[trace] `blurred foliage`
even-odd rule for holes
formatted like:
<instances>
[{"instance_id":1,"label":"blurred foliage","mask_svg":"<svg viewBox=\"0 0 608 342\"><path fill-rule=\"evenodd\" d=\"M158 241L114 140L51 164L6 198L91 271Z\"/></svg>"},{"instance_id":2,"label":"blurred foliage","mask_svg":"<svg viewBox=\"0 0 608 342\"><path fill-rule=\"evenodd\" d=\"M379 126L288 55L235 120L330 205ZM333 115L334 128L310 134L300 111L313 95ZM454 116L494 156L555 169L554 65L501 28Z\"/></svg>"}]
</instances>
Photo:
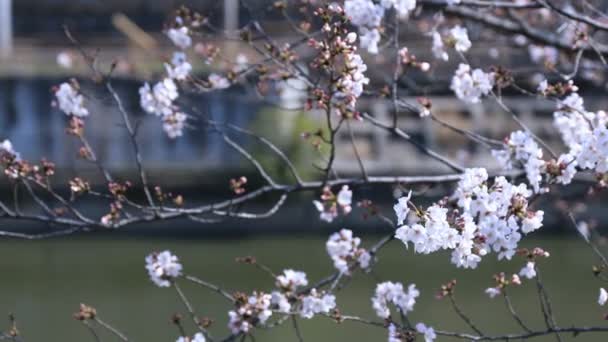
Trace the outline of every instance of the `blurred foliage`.
<instances>
[{"instance_id":1,"label":"blurred foliage","mask_svg":"<svg viewBox=\"0 0 608 342\"><path fill-rule=\"evenodd\" d=\"M322 156L328 155L328 148L322 144L318 148L313 145L310 138L305 140L301 134L309 132L317 132L322 124L308 112L300 111L289 111L268 107L261 110L253 121L250 128L254 132L259 136L265 137L279 148L291 161L304 180L311 180L319 177L320 173L313 165L324 165ZM293 177L286 163L278 156L270 151L269 147L258 141L252 149L253 154L273 178L279 182L293 182Z\"/></svg>"}]
</instances>

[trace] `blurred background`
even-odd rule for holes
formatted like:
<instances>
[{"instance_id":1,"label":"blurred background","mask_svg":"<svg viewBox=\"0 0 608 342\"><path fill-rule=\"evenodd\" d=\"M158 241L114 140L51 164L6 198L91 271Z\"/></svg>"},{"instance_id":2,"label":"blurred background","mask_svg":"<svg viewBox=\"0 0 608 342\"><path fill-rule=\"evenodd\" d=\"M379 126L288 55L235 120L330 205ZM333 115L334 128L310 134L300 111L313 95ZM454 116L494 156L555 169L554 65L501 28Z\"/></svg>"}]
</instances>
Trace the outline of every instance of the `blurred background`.
<instances>
[{"instance_id":1,"label":"blurred background","mask_svg":"<svg viewBox=\"0 0 608 342\"><path fill-rule=\"evenodd\" d=\"M247 174L252 189L260 182L247 162L194 119L182 139L168 139L157 121L140 110L138 89L145 81L154 81L164 72L162 63L174 49L162 32L165 20L170 12L183 4L206 15L213 25L234 32L254 12L263 16L264 25L277 41L292 41L298 38L282 16L267 10L273 1L249 0L247 10L236 0L213 1L91 0L0 0L0 139L9 139L24 158L34 161L46 158L57 165L56 185L60 187L77 174L98 187L103 181L92 165L77 160L78 141L65 134L66 116L52 106L52 87L75 76L80 82L91 114L86 133L102 163L122 179L137 179L137 171L127 135L111 97L87 77L89 69L64 33L66 25L86 50L95 52L101 64L117 63L114 83L129 112L140 123L138 138L151 184L161 184L167 190L184 195L187 205L230 197L229 179ZM249 222L227 220L212 225L182 221L131 227L120 232L77 236L35 242L0 239L0 314L15 312L25 340L86 341L88 332L70 317L81 302L97 307L100 316L125 331L134 340L172 340L179 334L168 321L173 312L184 311L173 291L154 287L147 279L142 258L153 250L170 249L182 258L187 271L232 290L271 289L273 281L260 272L234 262L235 257L253 255L276 270L294 268L306 271L313 280L332 271L324 246L328 234L344 226L355 230L369 246L389 231L376 220L364 220L359 210L330 224L321 223L308 195L293 196L275 217ZM342 312L373 318L370 299L376 281L392 280L417 283L423 294L412 319L445 329L466 330L448 304L433 297L441 284L458 277L457 298L479 325L497 333L517 330L502 302L489 300L482 290L492 285L491 275L499 271L516 272L524 262L499 263L489 256L478 270L465 271L453 269L446 254L420 257L395 242L381 253L378 268L370 275L358 274L347 289L337 297ZM590 273L593 257L560 210L564 201L581 202L576 207L582 218L597 227L608 219L605 198L600 195L585 203L586 184L574 184L557 197L548 196L537 204L545 209L545 230L525 242L528 247L541 246L552 253L545 271L560 323L586 324L601 323L602 311L594 306L598 284ZM300 139L301 132L317 129L319 122L315 114L279 109L264 102L249 87L236 85L223 92L189 93L183 108L244 127L273 139L293 160L309 180L317 176L312 166L317 153ZM432 79L414 74L403 81L400 92L409 101L422 94L432 99L434 114L447 122L500 140L518 126L493 100L471 106L458 101L448 89L449 79L458 62L454 60L438 68ZM450 170L420 153L416 148L368 124L354 123L355 139L367 169L374 175L413 175L446 173ZM496 170L497 164L486 150L436 123L405 114L400 126L418 142L468 166L484 166ZM526 75L523 80L533 84L540 79L530 66L539 55L480 34L475 38L470 58L480 64L505 64ZM554 103L507 93L504 102L539 136L559 151L561 144L551 123ZM338 326L322 319L303 323L304 338L315 341L385 341L385 330L346 324ZM196 287L185 286L200 314L215 318L214 334L224 333L228 307L220 299ZM606 108L604 75L587 74L579 81L588 109ZM533 284L527 284L514 295L515 307L537 327L543 325ZM390 216L393 196L404 189L390 187L362 187L355 189L355 202L369 197ZM337 171L342 177L360 174L346 132L339 136ZM403 41L421 60L430 59L430 38L405 29ZM279 161L266 157L263 147L240 135L238 141L249 146L278 179L286 179L288 172ZM244 55L254 62L257 56L239 42L213 37L206 44L219 47L230 57ZM381 119L391 117L392 104L381 98L363 98L358 108ZM306 93L270 91L269 95L286 107L297 107ZM417 201L425 205L450 192L449 185L424 188ZM259 340L292 341L297 339L287 326L274 331L260 331ZM0 220L0 230L45 231L51 227ZM209 63L194 57L194 72L202 75L222 70L222 63ZM363 56L379 65L368 72L380 80L387 71L385 56ZM2 177L0 199L9 196L9 183ZM107 208L90 204L87 210L104 214ZM583 335L576 340L602 341L601 336ZM410 86L411 81L424 86L422 90ZM259 208L266 208L269 202L262 201ZM22 208L35 205L24 201Z\"/></svg>"}]
</instances>

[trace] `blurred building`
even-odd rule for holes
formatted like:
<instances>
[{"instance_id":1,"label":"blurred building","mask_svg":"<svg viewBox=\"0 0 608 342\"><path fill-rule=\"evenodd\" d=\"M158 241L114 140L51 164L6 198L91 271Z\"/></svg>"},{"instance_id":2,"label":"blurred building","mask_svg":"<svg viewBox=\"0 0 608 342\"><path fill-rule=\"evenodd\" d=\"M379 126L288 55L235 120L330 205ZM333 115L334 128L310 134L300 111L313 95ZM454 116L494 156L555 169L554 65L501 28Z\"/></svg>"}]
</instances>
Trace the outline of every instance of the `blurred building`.
<instances>
[{"instance_id":1,"label":"blurred building","mask_svg":"<svg viewBox=\"0 0 608 342\"><path fill-rule=\"evenodd\" d=\"M57 163L59 174L72 175L77 168L94 171L93 167L74 159L77 143L64 133L66 117L50 106L53 99L51 88L70 77L86 74L86 66L78 63L69 68L62 67L58 56L68 57L78 55L64 34L65 24L89 51L98 51L100 63L119 62L116 73L118 90L129 110L141 124L139 136L146 166L154 171L180 175L175 181L197 182L201 172L243 168L248 165L216 136L205 131L196 115L201 115L247 127L277 127L269 133L281 132L282 142L288 145L298 136L298 125L280 123L293 119L293 114L279 113L260 102L251 91L237 87L223 93L187 95L193 119L185 137L174 141L167 138L161 130L159 121L145 115L139 108L138 87L146 80L153 80L162 70L161 57L170 53L171 47L161 32L164 19L171 10L182 4L206 14L215 25L234 29L247 20L249 11L239 8L237 0L214 1L84 0L0 0L0 138L9 138L26 158L34 160L45 157ZM369 124L353 123L354 136L366 167L372 174L412 174L445 172L446 167L421 153L418 149L399 138ZM114 104L106 92L83 79L82 83L91 112L87 133L102 161L112 169L128 174L136 171L131 151L125 147L129 143ZM491 100L477 105L467 105L457 100L447 89L448 78L433 92L427 94L432 100L434 114L456 126L499 139L518 127L508 114ZM464 165L495 165L487 150L434 122L401 113L400 126L418 143L431 148ZM507 96L506 103L538 135L559 147L551 122L552 104L522 96ZM359 169L347 132L340 134L339 157L335 164L341 174L358 174ZM390 122L392 107L390 101L382 99L361 100L360 109L386 122ZM428 37L412 37L407 46L419 56L428 55ZM500 62L520 63L528 58L505 47L492 53L501 55ZM269 15L264 19L276 21L268 28L280 34L291 31L280 18ZM266 9L271 1L247 1L253 11ZM478 44L472 53L477 57L488 58L488 47ZM589 108L600 108L606 100L591 96L587 101ZM417 101L405 83L401 93L413 104ZM440 71L447 76L455 68L455 64L445 64ZM416 81L425 82L423 75L414 75ZM196 72L209 72L203 64ZM369 70L379 76L383 70Z\"/></svg>"}]
</instances>

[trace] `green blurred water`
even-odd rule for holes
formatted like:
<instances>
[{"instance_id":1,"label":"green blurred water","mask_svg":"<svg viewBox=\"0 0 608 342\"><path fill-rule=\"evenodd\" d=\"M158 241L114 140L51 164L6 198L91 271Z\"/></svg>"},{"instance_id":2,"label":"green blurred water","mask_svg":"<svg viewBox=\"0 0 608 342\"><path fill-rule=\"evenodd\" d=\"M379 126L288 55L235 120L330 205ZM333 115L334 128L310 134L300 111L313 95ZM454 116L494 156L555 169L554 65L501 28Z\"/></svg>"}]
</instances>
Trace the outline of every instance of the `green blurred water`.
<instances>
[{"instance_id":1,"label":"green blurred water","mask_svg":"<svg viewBox=\"0 0 608 342\"><path fill-rule=\"evenodd\" d=\"M229 290L250 291L255 289L271 290L273 282L267 275L248 265L237 264L234 260L238 256L252 255L278 272L285 268L294 268L306 271L310 280L319 279L333 270L324 248L325 237L317 236L269 237L237 240L182 240L137 238L111 239L90 235L85 237L28 242L9 240L0 241L0 313L15 313L24 341L93 341L88 331L71 317L81 302L96 307L101 318L111 323L124 332L134 341L175 341L179 331L169 322L171 314L185 311L174 290L157 288L148 279L143 266L144 256L154 250L169 249L180 256L186 272L215 283ZM449 264L449 254L418 256L398 242L394 242L381 251L378 264L372 274L357 274L347 287L337 294L337 303L343 313L374 318L370 299L377 281L391 280L417 284L422 293L409 320L430 324L437 329L470 332L459 320L447 301L434 299L440 285L454 278L458 279L456 297L461 306L483 330L494 334L520 331L507 312L501 299L490 300L482 291L492 285L491 275L499 271L514 272L522 267L524 260L517 257L514 262L497 262L494 256L487 256L477 270L459 270ZM528 247L540 246L553 253L549 259L541 263L541 270L560 325L606 325L602 319L604 311L596 302L600 283L590 271L595 258L583 243L573 238L527 239L524 245ZM306 341L386 341L386 330L350 322L337 324L325 318L301 321L301 327ZM215 336L225 336L228 304L215 294L189 283L183 283L182 287L200 314L216 320L211 330ZM533 282L524 282L524 286L511 290L514 306L532 327L543 328L543 322ZM257 341L298 341L288 323L276 329L256 331ZM607 336L589 334L577 336L576 341L607 341ZM363 235L364 244L370 244L381 237ZM102 332L102 341L114 341L114 337ZM554 337L538 339L552 341ZM193 332L193 325L185 324ZM573 336L564 336L566 342ZM451 340L440 337L438 341Z\"/></svg>"}]
</instances>

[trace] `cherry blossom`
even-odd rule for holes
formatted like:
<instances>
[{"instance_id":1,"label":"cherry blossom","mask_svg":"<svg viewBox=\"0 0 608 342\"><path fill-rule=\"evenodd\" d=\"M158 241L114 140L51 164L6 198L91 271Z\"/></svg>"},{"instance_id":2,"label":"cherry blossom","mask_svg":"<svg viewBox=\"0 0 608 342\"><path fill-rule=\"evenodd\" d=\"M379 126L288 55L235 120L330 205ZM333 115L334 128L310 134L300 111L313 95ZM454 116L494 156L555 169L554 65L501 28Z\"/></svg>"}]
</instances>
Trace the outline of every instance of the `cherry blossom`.
<instances>
[{"instance_id":1,"label":"cherry blossom","mask_svg":"<svg viewBox=\"0 0 608 342\"><path fill-rule=\"evenodd\" d=\"M544 213L542 210L539 210L535 212L528 212L527 216L522 220L522 224L521 228L522 232L526 234L536 230L540 228L542 224Z\"/></svg>"},{"instance_id":2,"label":"cherry blossom","mask_svg":"<svg viewBox=\"0 0 608 342\"><path fill-rule=\"evenodd\" d=\"M364 86L369 83L369 79L363 74L367 69L367 67L360 55L353 52L347 52L344 54L345 68L337 82L338 91L333 95L342 102L343 100L348 110L354 113L357 99L362 95ZM343 115L348 113L339 113Z\"/></svg>"},{"instance_id":3,"label":"cherry blossom","mask_svg":"<svg viewBox=\"0 0 608 342\"><path fill-rule=\"evenodd\" d=\"M384 7L388 9L394 8L399 16L399 17L403 18L407 18L412 11L416 8L416 0L382 0L381 2Z\"/></svg>"},{"instance_id":4,"label":"cherry blossom","mask_svg":"<svg viewBox=\"0 0 608 342\"><path fill-rule=\"evenodd\" d=\"M407 314L408 312L413 311L416 300L420 293L416 288L415 284L409 285L406 293L404 290L402 284L397 282L395 283L390 281L377 284L374 297L372 299L372 306L376 312L377 316L381 318L386 319L390 317L390 309L387 305L392 304L399 308L403 314Z\"/></svg>"},{"instance_id":5,"label":"cherry blossom","mask_svg":"<svg viewBox=\"0 0 608 342\"><path fill-rule=\"evenodd\" d=\"M577 93L573 92L558 102L557 108L554 114L554 123L569 151L560 157L555 166L557 170L553 170L557 177L557 181L567 185L576 173L577 168L583 169L590 169L600 173L608 172L608 129L606 125L608 121L607 115L604 111L590 112L585 109L583 100ZM566 87L570 89L577 89L570 82Z\"/></svg>"},{"instance_id":6,"label":"cherry blossom","mask_svg":"<svg viewBox=\"0 0 608 342\"><path fill-rule=\"evenodd\" d=\"M211 86L211 89L219 90L221 89L225 89L229 87L230 87L230 81L224 77L220 75L213 73L209 75L208 80Z\"/></svg>"},{"instance_id":7,"label":"cherry blossom","mask_svg":"<svg viewBox=\"0 0 608 342\"><path fill-rule=\"evenodd\" d=\"M300 271L296 271L292 269L283 270L283 274L276 277L278 287L285 291L292 292L296 290L299 287L307 286L308 284L306 273Z\"/></svg>"},{"instance_id":8,"label":"cherry blossom","mask_svg":"<svg viewBox=\"0 0 608 342\"><path fill-rule=\"evenodd\" d=\"M516 131L511 133L509 137L505 141L505 150L496 150L492 151L493 154L502 165L504 169L510 170L514 168L514 164L512 160L523 167L529 182L537 193L540 191L540 184L542 180L542 175L545 170L545 163L543 159L543 152L534 139L528 132L520 131Z\"/></svg>"},{"instance_id":9,"label":"cherry blossom","mask_svg":"<svg viewBox=\"0 0 608 342\"><path fill-rule=\"evenodd\" d=\"M379 51L378 45L381 39L380 32L375 28L370 29L362 26L359 30L360 40L360 47L367 50L368 53L373 54L377 54Z\"/></svg>"},{"instance_id":10,"label":"cherry blossom","mask_svg":"<svg viewBox=\"0 0 608 342\"><path fill-rule=\"evenodd\" d=\"M479 103L482 97L490 93L494 84L494 73L486 73L480 69L476 69L472 70L470 66L466 64L460 64L452 80L450 88L453 90L458 98L466 102L473 103Z\"/></svg>"},{"instance_id":11,"label":"cherry blossom","mask_svg":"<svg viewBox=\"0 0 608 342\"><path fill-rule=\"evenodd\" d=\"M183 25L182 27L169 29L166 33L170 40L178 47L182 49L188 49L192 44L192 39L189 34L189 29Z\"/></svg>"},{"instance_id":12,"label":"cherry blossom","mask_svg":"<svg viewBox=\"0 0 608 342\"><path fill-rule=\"evenodd\" d=\"M423 335L425 342L431 342L435 340L437 336L433 328L429 326L427 326L423 323L417 323L416 326L416 330Z\"/></svg>"},{"instance_id":13,"label":"cherry blossom","mask_svg":"<svg viewBox=\"0 0 608 342\"><path fill-rule=\"evenodd\" d=\"M344 185L336 197L329 187L325 187L320 197L321 201L315 200L314 199L313 204L320 214L320 219L330 223L339 216L339 211L346 215L350 213L352 209L352 192L347 185Z\"/></svg>"},{"instance_id":14,"label":"cherry blossom","mask_svg":"<svg viewBox=\"0 0 608 342\"><path fill-rule=\"evenodd\" d=\"M179 137L183 135L183 129L185 128L185 124L187 119L187 115L181 112L174 112L170 114L163 116L162 121L163 119L163 129L169 138L173 139Z\"/></svg>"},{"instance_id":15,"label":"cherry blossom","mask_svg":"<svg viewBox=\"0 0 608 342\"><path fill-rule=\"evenodd\" d=\"M139 89L140 99L140 105L146 112L160 116L171 115L174 111L173 101L178 98L179 94L175 82L170 78L165 78L164 80L159 82L151 89L148 83L146 83Z\"/></svg>"},{"instance_id":16,"label":"cherry blossom","mask_svg":"<svg viewBox=\"0 0 608 342\"><path fill-rule=\"evenodd\" d=\"M458 25L449 30L449 40L453 45L455 50L463 53L467 51L471 48L472 44L469 39L468 34L466 29Z\"/></svg>"},{"instance_id":17,"label":"cherry blossom","mask_svg":"<svg viewBox=\"0 0 608 342\"><path fill-rule=\"evenodd\" d=\"M353 232L347 229L343 229L331 235L326 244L327 251L333 262L336 269L345 274L349 274L351 269L355 266L359 266L363 269L367 269L369 267L371 260L371 256L368 251L363 248L359 247L361 242L360 238L353 236Z\"/></svg>"},{"instance_id":18,"label":"cherry blossom","mask_svg":"<svg viewBox=\"0 0 608 342\"><path fill-rule=\"evenodd\" d=\"M529 279L536 277L535 263L532 261L528 261L525 266L520 270L519 275L525 277Z\"/></svg>"},{"instance_id":19,"label":"cherry blossom","mask_svg":"<svg viewBox=\"0 0 608 342\"><path fill-rule=\"evenodd\" d=\"M89 115L88 109L84 107L84 99L82 95L75 89L73 85L67 82L63 82L55 92L55 94L59 109L63 111L67 115L73 115L79 117L85 117Z\"/></svg>"},{"instance_id":20,"label":"cherry blossom","mask_svg":"<svg viewBox=\"0 0 608 342\"><path fill-rule=\"evenodd\" d=\"M446 249L452 250L452 263L458 267L475 268L483 256L492 251L497 252L499 259L505 258L510 259L515 253L522 236L542 226L543 211L529 211L527 199L533 194L527 188L525 184L513 185L503 177L496 177L493 184L489 183L486 169L476 169L467 169L459 182L452 198L459 207L459 211L449 215L449 209L442 204L434 204L419 213L421 222L399 227L395 232L395 237L407 245L412 242L416 253L426 254Z\"/></svg>"},{"instance_id":21,"label":"cherry blossom","mask_svg":"<svg viewBox=\"0 0 608 342\"><path fill-rule=\"evenodd\" d=\"M228 326L233 334L248 333L258 324L264 324L272 314L271 308L272 295L260 292L254 292L251 296L239 299L237 302L237 309L229 311L229 321Z\"/></svg>"},{"instance_id":22,"label":"cherry blossom","mask_svg":"<svg viewBox=\"0 0 608 342\"><path fill-rule=\"evenodd\" d=\"M367 27L379 27L384 15L384 6L377 4L370 0L346 0L344 3L344 10L346 14L350 19L353 25Z\"/></svg>"},{"instance_id":23,"label":"cherry blossom","mask_svg":"<svg viewBox=\"0 0 608 342\"><path fill-rule=\"evenodd\" d=\"M432 52L435 58L445 61L449 61L449 56L445 48L445 45L442 37L440 33L436 31L435 30L432 34Z\"/></svg>"},{"instance_id":24,"label":"cherry blossom","mask_svg":"<svg viewBox=\"0 0 608 342\"><path fill-rule=\"evenodd\" d=\"M604 288L600 288L600 290L598 300L598 304L602 306L605 305L608 300L608 293Z\"/></svg>"},{"instance_id":25,"label":"cherry blossom","mask_svg":"<svg viewBox=\"0 0 608 342\"><path fill-rule=\"evenodd\" d=\"M291 305L286 295L278 291L273 291L271 294L271 306L276 310L279 312L284 313L289 313L291 309Z\"/></svg>"},{"instance_id":26,"label":"cherry blossom","mask_svg":"<svg viewBox=\"0 0 608 342\"><path fill-rule=\"evenodd\" d=\"M172 254L167 250L159 253L152 253L145 258L147 271L151 280L159 287L169 287L173 279L181 276L182 266L179 262L178 257Z\"/></svg>"},{"instance_id":27,"label":"cherry blossom","mask_svg":"<svg viewBox=\"0 0 608 342\"><path fill-rule=\"evenodd\" d=\"M395 325L396 324L390 323L388 327L388 342L403 342L402 337L400 332Z\"/></svg>"},{"instance_id":28,"label":"cherry blossom","mask_svg":"<svg viewBox=\"0 0 608 342\"><path fill-rule=\"evenodd\" d=\"M192 70L192 66L187 60L186 54L182 52L175 52L172 59L171 63L165 63L165 68L167 72L169 78L177 80L185 80L189 75Z\"/></svg>"},{"instance_id":29,"label":"cherry blossom","mask_svg":"<svg viewBox=\"0 0 608 342\"><path fill-rule=\"evenodd\" d=\"M490 287L485 290L485 293L491 298L497 297L496 296L501 294L501 289L497 287Z\"/></svg>"},{"instance_id":30,"label":"cherry blossom","mask_svg":"<svg viewBox=\"0 0 608 342\"><path fill-rule=\"evenodd\" d=\"M2 152L10 154L16 157L16 159L19 159L19 154L14 150L13 145L10 140L6 139L0 143L0 152Z\"/></svg>"},{"instance_id":31,"label":"cherry blossom","mask_svg":"<svg viewBox=\"0 0 608 342\"><path fill-rule=\"evenodd\" d=\"M397 217L397 224L401 226L406 219L410 211L408 202L409 202L411 198L412 192L410 191L407 196L404 196L398 199L398 203L393 206L393 210L394 210Z\"/></svg>"},{"instance_id":32,"label":"cherry blossom","mask_svg":"<svg viewBox=\"0 0 608 342\"><path fill-rule=\"evenodd\" d=\"M316 289L311 289L310 294L302 298L302 306L300 312L301 317L309 319L320 313L326 314L333 310L336 306L335 296L330 294L322 293L318 293Z\"/></svg>"},{"instance_id":33,"label":"cherry blossom","mask_svg":"<svg viewBox=\"0 0 608 342\"><path fill-rule=\"evenodd\" d=\"M344 185L339 192L337 196L337 201L338 205L342 208L345 214L349 214L352 209L351 205L352 203L352 198L353 192L349 189L348 185Z\"/></svg>"},{"instance_id":34,"label":"cherry blossom","mask_svg":"<svg viewBox=\"0 0 608 342\"><path fill-rule=\"evenodd\" d=\"M359 31L360 44L361 48L365 49L370 53L374 54L378 53L378 44L381 38L378 30L385 12L384 7L380 4L376 4L370 0L346 0L344 4L344 9L345 13L351 20L352 24L358 27Z\"/></svg>"}]
</instances>

